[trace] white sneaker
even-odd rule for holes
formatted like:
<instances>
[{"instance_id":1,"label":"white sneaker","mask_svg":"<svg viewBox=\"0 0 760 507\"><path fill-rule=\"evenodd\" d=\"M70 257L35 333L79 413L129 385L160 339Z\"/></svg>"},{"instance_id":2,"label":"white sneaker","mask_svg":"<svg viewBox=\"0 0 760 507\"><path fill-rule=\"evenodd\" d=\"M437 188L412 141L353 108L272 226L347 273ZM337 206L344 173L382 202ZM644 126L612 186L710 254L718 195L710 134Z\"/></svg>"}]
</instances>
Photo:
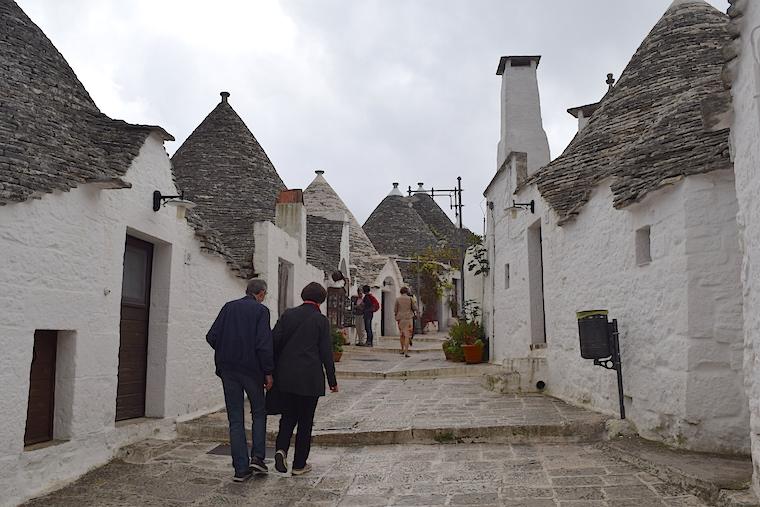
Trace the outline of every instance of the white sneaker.
<instances>
[{"instance_id":1,"label":"white sneaker","mask_svg":"<svg viewBox=\"0 0 760 507\"><path fill-rule=\"evenodd\" d=\"M291 474L294 476L302 475L307 473L311 471L312 470L312 466L310 464L306 464L302 469L292 469Z\"/></svg>"}]
</instances>

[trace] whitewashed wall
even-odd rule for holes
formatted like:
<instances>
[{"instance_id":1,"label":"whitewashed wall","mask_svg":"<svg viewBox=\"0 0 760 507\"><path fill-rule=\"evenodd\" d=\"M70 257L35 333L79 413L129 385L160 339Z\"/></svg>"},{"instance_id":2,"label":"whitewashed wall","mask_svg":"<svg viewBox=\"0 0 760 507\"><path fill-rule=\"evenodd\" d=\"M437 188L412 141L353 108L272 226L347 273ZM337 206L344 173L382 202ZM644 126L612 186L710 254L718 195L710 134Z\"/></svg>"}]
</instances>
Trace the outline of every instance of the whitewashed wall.
<instances>
[{"instance_id":1,"label":"whitewashed wall","mask_svg":"<svg viewBox=\"0 0 760 507\"><path fill-rule=\"evenodd\" d=\"M202 253L191 228L169 207L152 212L152 191L175 193L169 162L161 140L152 134L124 178L134 186L127 190L100 190L89 185L0 208L0 306L3 310L0 322L0 382L3 386L0 408L0 505L10 505L74 477L110 459L119 446L173 427L174 417L215 409L223 402L221 387L214 374L213 357L204 335L223 303L244 294L245 282L231 274L223 260ZM162 418L138 423L114 424L119 342L120 300L125 237L128 232L156 244L152 287L147 415ZM31 452L22 450L34 329L60 329L56 397L56 438L67 441Z\"/></svg>"},{"instance_id":2,"label":"whitewashed wall","mask_svg":"<svg viewBox=\"0 0 760 507\"><path fill-rule=\"evenodd\" d=\"M468 268L469 264L474 260L473 254L472 254L474 247L467 250L465 258L463 280L464 278L464 296L466 301L474 301L477 306L482 310L484 306L484 294L486 277L485 274L473 275L477 269L471 271Z\"/></svg>"},{"instance_id":3,"label":"whitewashed wall","mask_svg":"<svg viewBox=\"0 0 760 507\"><path fill-rule=\"evenodd\" d=\"M381 309L374 314L372 324L374 338L381 337L381 321L384 314L386 317L386 336L398 336L399 334L397 327L393 318L393 312L395 301L395 297L400 289L403 285L403 278L396 262L392 259L386 257L387 261L371 286L371 292L381 304ZM387 307L384 313L382 306L382 294L384 287L383 283L390 279L390 284L385 288L388 292L386 303Z\"/></svg>"},{"instance_id":4,"label":"whitewashed wall","mask_svg":"<svg viewBox=\"0 0 760 507\"><path fill-rule=\"evenodd\" d=\"M277 311L278 305L277 299L279 292L278 267L281 259L293 265L293 276L290 280L291 286L289 291L291 296L287 306L291 307L303 304L300 295L301 291L308 283L315 282L325 285L325 273L321 270L306 262L306 251L304 247L303 256L299 254L299 241L269 221L254 223L254 233L256 249L254 253L254 270L263 279L267 281L268 286L267 295L263 303L269 307L272 327L276 323L278 316ZM326 310L326 302L321 306L324 313Z\"/></svg>"},{"instance_id":5,"label":"whitewashed wall","mask_svg":"<svg viewBox=\"0 0 760 507\"><path fill-rule=\"evenodd\" d=\"M546 353L549 369L548 392L571 402L617 415L618 401L615 374L580 358L576 311L607 308L620 325L627 416L644 436L691 449L745 453L748 448L748 403L742 387L742 351L740 261L735 215L737 207L732 173L719 172L690 177L674 186L652 193L640 204L614 211L609 181L599 184L575 221L558 228L553 211L547 209L533 187L519 192L518 201L536 200L536 215L520 210L513 219L501 206L493 188L496 256L492 272L496 286L494 360L500 362ZM527 227L541 219L543 242L544 290L547 350L530 350L532 317L529 293ZM636 258L636 230L651 226L651 262L638 266ZM510 264L510 288L505 290L504 266ZM508 173L501 188L508 186Z\"/></svg>"},{"instance_id":6,"label":"whitewashed wall","mask_svg":"<svg viewBox=\"0 0 760 507\"><path fill-rule=\"evenodd\" d=\"M544 357L545 351L540 348L531 349L531 335L532 315L528 272L530 256L528 252L526 228L536 223L545 212L546 206L534 187L527 187L515 195L516 181L515 166L510 159L505 171L492 183L486 195L488 201L494 204L487 209L487 222L486 245L490 267L489 276L485 278L484 319L488 333L495 338L491 340L491 362L502 364L515 358ZM523 203L535 200L535 215L526 210L509 211L513 200ZM509 265L509 287L507 288L507 265Z\"/></svg>"},{"instance_id":7,"label":"whitewashed wall","mask_svg":"<svg viewBox=\"0 0 760 507\"><path fill-rule=\"evenodd\" d=\"M760 42L755 41L753 50L752 32L760 23L760 6L755 2L744 2L741 24L741 53L737 63L737 73L732 87L734 119L731 129L732 152L735 170L737 195L739 206L738 221L743 252L742 280L744 291L744 308L743 317L745 344L745 363L746 386L750 402L752 455L755 465L754 484L756 493L760 494L760 437L760 370L758 364L760 349L760 201L756 198L760 192L760 178L757 171L760 165L760 65L753 57L753 53L760 54Z\"/></svg>"}]
</instances>

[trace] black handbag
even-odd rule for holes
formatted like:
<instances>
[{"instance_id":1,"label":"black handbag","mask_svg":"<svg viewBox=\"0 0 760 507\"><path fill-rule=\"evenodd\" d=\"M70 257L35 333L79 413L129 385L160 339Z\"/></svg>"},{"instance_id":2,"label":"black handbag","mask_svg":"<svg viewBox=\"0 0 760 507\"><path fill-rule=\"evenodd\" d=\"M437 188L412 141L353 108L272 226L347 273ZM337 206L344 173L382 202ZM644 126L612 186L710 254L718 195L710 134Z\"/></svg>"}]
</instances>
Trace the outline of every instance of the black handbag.
<instances>
[{"instance_id":1,"label":"black handbag","mask_svg":"<svg viewBox=\"0 0 760 507\"><path fill-rule=\"evenodd\" d=\"M283 398L282 393L278 387L276 382L274 382L273 387L266 392L265 401L265 406L267 415L278 415L282 413L283 409Z\"/></svg>"}]
</instances>

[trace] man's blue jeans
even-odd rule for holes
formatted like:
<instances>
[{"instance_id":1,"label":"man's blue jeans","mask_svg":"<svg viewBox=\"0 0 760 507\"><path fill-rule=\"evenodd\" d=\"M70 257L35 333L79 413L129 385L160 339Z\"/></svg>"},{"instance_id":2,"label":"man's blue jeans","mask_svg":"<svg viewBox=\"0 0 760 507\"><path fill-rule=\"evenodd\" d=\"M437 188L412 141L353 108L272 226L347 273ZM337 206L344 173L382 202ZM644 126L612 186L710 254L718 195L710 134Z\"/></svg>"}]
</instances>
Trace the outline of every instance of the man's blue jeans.
<instances>
[{"instance_id":1,"label":"man's blue jeans","mask_svg":"<svg viewBox=\"0 0 760 507\"><path fill-rule=\"evenodd\" d=\"M245 431L244 412L244 392L248 395L253 419L252 428L253 447L251 453L251 457L265 458L266 430L266 415L263 379L259 379L236 372L221 372L226 408L229 424L231 450L234 470L238 473L243 473L248 470L250 462Z\"/></svg>"},{"instance_id":2,"label":"man's blue jeans","mask_svg":"<svg viewBox=\"0 0 760 507\"><path fill-rule=\"evenodd\" d=\"M374 334L373 336L372 326L373 314L372 313L368 314L364 314L363 317L365 328L366 336L366 340L367 344L372 345L373 341Z\"/></svg>"}]
</instances>

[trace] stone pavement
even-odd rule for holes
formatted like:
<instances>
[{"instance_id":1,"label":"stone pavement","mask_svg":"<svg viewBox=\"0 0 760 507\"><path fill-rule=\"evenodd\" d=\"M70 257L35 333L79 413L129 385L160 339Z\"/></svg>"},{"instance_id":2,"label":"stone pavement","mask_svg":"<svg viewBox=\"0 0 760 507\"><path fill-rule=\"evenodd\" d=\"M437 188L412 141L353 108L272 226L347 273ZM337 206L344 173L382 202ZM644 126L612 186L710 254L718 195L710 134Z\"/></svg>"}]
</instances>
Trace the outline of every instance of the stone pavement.
<instances>
[{"instance_id":1,"label":"stone pavement","mask_svg":"<svg viewBox=\"0 0 760 507\"><path fill-rule=\"evenodd\" d=\"M315 443L341 445L387 444L408 442L431 443L450 440L527 442L534 441L592 441L601 437L606 418L596 413L574 407L554 398L541 395L502 395L483 389L477 378L339 380L340 392L321 399L317 409L313 434ZM183 437L218 441L226 440L228 433L226 413L222 411L178 425L178 431ZM270 416L268 422L270 438L277 432L279 416Z\"/></svg>"},{"instance_id":2,"label":"stone pavement","mask_svg":"<svg viewBox=\"0 0 760 507\"><path fill-rule=\"evenodd\" d=\"M699 499L663 482L636 467L618 462L593 444L513 444L403 445L360 447L313 447L310 462L314 468L310 474L297 477L283 476L274 472L241 484L230 482L231 469L229 456L208 454L217 444L178 440L171 442L154 442L161 451L144 463L134 464L117 460L88 474L72 485L26 504L32 506L213 506L217 505L302 506L426 506L457 505L546 507L705 506Z\"/></svg>"},{"instance_id":3,"label":"stone pavement","mask_svg":"<svg viewBox=\"0 0 760 507\"><path fill-rule=\"evenodd\" d=\"M350 346L339 366L340 393L327 395L318 405L312 452L313 473L299 477L286 477L274 472L242 484L232 483L226 415L223 411L177 425L179 438L170 441L148 440L120 450L120 458L92 472L70 486L33 501L29 505L81 506L280 505L348 506L411 505L590 506L648 506L757 505L741 491L752 471L742 459L675 453L665 448L622 440L603 442L605 417L540 394L504 395L483 389L479 378L494 366L444 362L440 347L405 359L386 347L363 349ZM279 418L270 416L268 426L271 443ZM441 337L432 336L428 343L440 343Z\"/></svg>"}]
</instances>

